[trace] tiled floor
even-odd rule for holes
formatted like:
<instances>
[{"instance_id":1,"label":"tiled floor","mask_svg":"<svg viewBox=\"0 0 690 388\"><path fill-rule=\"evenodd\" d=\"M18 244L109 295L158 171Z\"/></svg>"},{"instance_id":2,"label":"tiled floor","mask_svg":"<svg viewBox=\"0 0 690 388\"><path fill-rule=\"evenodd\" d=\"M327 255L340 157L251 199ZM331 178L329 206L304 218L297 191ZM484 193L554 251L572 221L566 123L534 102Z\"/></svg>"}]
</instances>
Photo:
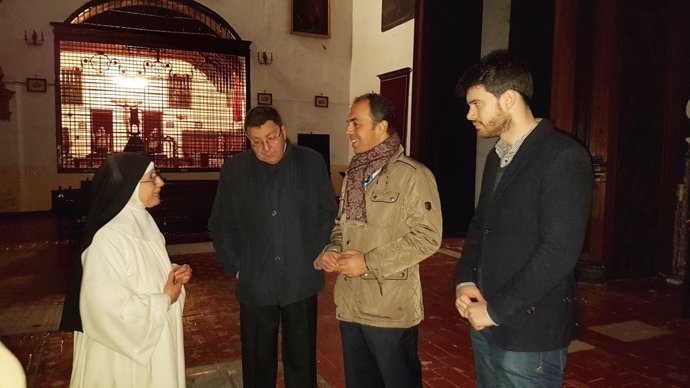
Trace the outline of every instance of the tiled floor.
<instances>
[{"instance_id":1,"label":"tiled floor","mask_svg":"<svg viewBox=\"0 0 690 388\"><path fill-rule=\"evenodd\" d=\"M690 387L690 320L681 318L681 290L658 279L615 280L603 285L579 284L582 319L585 329L582 338L573 344L566 373L565 387ZM71 370L72 334L55 331L64 289L64 264L69 258L70 246L50 215L36 214L18 216L0 215L0 309L0 338L17 356L25 367L30 388L67 387ZM215 366L225 367L225 373L237 373L240 356L238 307L234 297L234 282L222 273L213 253L208 251L208 244L174 245L173 261L190 263L194 268L194 278L187 288L188 295L184 321L186 360L190 377L204 375ZM452 284L457 252L461 251L461 239L446 239L442 250L421 265L426 318L420 327L420 357L422 361L425 388L474 387L474 367L468 337L468 325L458 317L453 305ZM344 387L340 341L332 300L333 277L329 275L327 285L319 296L318 358L321 387ZM205 235L171 236L169 242L198 243ZM210 386L191 379L190 388Z\"/></svg>"}]
</instances>

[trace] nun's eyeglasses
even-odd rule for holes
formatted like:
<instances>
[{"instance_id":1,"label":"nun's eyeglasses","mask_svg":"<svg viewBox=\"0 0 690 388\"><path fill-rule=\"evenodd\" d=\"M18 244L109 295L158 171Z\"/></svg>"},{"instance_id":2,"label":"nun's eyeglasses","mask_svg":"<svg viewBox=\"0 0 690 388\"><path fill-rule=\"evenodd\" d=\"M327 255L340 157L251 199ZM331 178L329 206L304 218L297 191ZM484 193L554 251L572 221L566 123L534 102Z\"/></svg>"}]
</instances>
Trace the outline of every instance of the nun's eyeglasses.
<instances>
[{"instance_id":1,"label":"nun's eyeglasses","mask_svg":"<svg viewBox=\"0 0 690 388\"><path fill-rule=\"evenodd\" d=\"M140 183L149 183L160 184L164 182L164 179L158 170L154 170L149 177L151 179L140 181Z\"/></svg>"}]
</instances>

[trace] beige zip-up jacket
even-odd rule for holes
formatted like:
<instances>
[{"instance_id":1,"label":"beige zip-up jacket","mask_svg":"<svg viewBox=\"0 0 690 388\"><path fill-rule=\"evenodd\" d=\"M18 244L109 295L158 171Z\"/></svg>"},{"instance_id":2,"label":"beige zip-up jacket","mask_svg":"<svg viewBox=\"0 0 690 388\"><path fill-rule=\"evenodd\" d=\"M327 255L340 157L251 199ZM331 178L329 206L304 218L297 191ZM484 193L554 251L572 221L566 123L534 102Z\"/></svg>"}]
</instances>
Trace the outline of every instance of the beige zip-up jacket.
<instances>
[{"instance_id":1,"label":"beige zip-up jacket","mask_svg":"<svg viewBox=\"0 0 690 388\"><path fill-rule=\"evenodd\" d=\"M365 197L368 223L347 220L343 213L343 202L341 197L339 214L328 245L323 249L342 251L350 249L364 252L368 272L358 277L348 277L338 274L334 292L337 320L388 328L407 328L417 325L423 318L422 290L419 274L419 263L435 253L440 246L442 238L442 217L439 196L434 176L424 165L404 155L404 151L401 146L366 189ZM319 257L314 263L315 268L322 269ZM346 179L343 184L343 195L345 186Z\"/></svg>"}]
</instances>

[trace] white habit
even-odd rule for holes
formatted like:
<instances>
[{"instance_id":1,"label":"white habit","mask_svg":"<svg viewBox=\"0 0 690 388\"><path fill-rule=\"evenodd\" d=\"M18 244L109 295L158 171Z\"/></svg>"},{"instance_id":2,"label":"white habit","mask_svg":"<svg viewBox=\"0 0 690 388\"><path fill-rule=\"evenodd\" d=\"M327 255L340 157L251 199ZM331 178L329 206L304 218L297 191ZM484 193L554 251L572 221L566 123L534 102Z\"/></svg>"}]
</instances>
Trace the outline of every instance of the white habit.
<instances>
[{"instance_id":1,"label":"white habit","mask_svg":"<svg viewBox=\"0 0 690 388\"><path fill-rule=\"evenodd\" d=\"M162 291L172 266L166 251L164 238L155 223L138 198L138 184L129 202L117 216L96 232L91 244L82 254L83 274L80 298L80 309L84 332L74 333L74 355L71 388L182 388L186 387L185 376L182 314L185 298L184 288L177 302L169 306L169 297Z\"/></svg>"}]
</instances>

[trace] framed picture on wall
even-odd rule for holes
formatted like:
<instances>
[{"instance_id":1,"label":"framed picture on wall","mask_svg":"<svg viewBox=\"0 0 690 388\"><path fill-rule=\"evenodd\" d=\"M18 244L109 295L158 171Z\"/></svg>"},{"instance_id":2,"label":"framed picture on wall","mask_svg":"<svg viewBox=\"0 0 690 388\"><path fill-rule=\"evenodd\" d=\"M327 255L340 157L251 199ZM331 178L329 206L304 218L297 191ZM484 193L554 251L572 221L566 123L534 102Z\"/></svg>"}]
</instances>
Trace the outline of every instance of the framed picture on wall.
<instances>
[{"instance_id":1,"label":"framed picture on wall","mask_svg":"<svg viewBox=\"0 0 690 388\"><path fill-rule=\"evenodd\" d=\"M30 92L46 92L46 79L40 78L27 78L26 81L26 90Z\"/></svg>"},{"instance_id":2,"label":"framed picture on wall","mask_svg":"<svg viewBox=\"0 0 690 388\"><path fill-rule=\"evenodd\" d=\"M291 0L291 32L295 34L326 38L330 37L330 0Z\"/></svg>"},{"instance_id":3,"label":"framed picture on wall","mask_svg":"<svg viewBox=\"0 0 690 388\"><path fill-rule=\"evenodd\" d=\"M258 93L257 96L257 103L260 105L272 105L272 94L270 93Z\"/></svg>"},{"instance_id":4,"label":"framed picture on wall","mask_svg":"<svg viewBox=\"0 0 690 388\"><path fill-rule=\"evenodd\" d=\"M414 18L415 8L415 0L382 0L382 15L381 32L386 31L394 27Z\"/></svg>"},{"instance_id":5,"label":"framed picture on wall","mask_svg":"<svg viewBox=\"0 0 690 388\"><path fill-rule=\"evenodd\" d=\"M315 96L315 98L314 103L315 107L319 107L326 108L328 107L328 102L329 100L327 96Z\"/></svg>"}]
</instances>

